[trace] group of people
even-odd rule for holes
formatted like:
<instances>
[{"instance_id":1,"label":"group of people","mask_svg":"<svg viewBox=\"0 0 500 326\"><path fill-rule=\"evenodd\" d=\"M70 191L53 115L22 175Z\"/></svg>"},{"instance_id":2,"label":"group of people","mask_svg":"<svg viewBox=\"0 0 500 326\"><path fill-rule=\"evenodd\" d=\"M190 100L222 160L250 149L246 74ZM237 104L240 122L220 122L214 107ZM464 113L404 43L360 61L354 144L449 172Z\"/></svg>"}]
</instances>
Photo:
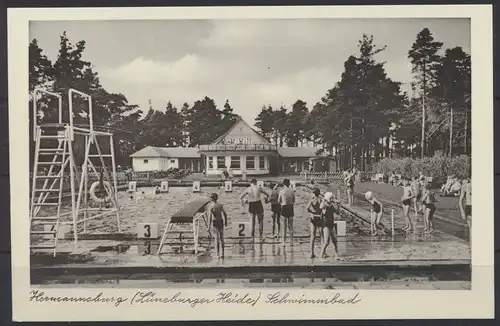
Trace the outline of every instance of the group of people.
<instances>
[{"instance_id":1,"label":"group of people","mask_svg":"<svg viewBox=\"0 0 500 326\"><path fill-rule=\"evenodd\" d=\"M248 211L251 216L251 238L255 239L255 226L257 221L260 240L263 236L264 208L262 200L263 195L266 202L270 204L272 223L272 238L281 238L281 244L285 245L288 234L290 246L293 246L294 233L293 220L295 214L294 207L296 203L295 192L289 179L284 179L281 188L279 183L271 183L269 192L257 184L257 179L252 179L249 186L240 194L240 200L242 205L248 204ZM334 246L335 258L338 259L337 239L334 227L335 214L340 214L340 202L328 191L323 197L317 188L312 191L313 199L307 204L307 210L310 215L311 243L311 258L315 258L314 249L314 243L317 238L318 230L321 241L321 257L327 258L326 249L331 242ZM224 258L224 229L227 225L227 214L223 207L218 201L218 196L215 192L210 195L211 203L209 207L210 217L210 223L214 231L218 258Z\"/></svg>"}]
</instances>

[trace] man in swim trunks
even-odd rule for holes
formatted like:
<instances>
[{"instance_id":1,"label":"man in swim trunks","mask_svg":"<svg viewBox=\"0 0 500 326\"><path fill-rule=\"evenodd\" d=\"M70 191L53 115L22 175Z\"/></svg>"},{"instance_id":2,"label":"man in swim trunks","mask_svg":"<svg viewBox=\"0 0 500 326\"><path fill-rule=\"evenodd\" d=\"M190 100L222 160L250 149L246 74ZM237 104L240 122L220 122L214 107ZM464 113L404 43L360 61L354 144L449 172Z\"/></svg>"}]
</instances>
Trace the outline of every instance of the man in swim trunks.
<instances>
[{"instance_id":1,"label":"man in swim trunks","mask_svg":"<svg viewBox=\"0 0 500 326\"><path fill-rule=\"evenodd\" d=\"M290 235L290 245L293 246L293 235L294 237L293 226L294 209L295 199L295 195L294 191L291 187L289 179L283 179L283 185L285 186L280 192L278 200L281 206L281 214L284 218L283 219L283 230L282 245L285 245L286 238L287 228Z\"/></svg>"},{"instance_id":2,"label":"man in swim trunks","mask_svg":"<svg viewBox=\"0 0 500 326\"><path fill-rule=\"evenodd\" d=\"M320 238L322 243L323 233L322 226L323 222L322 217L322 210L320 206L322 201L319 188L315 188L313 191L313 197L309 203L306 210L311 214L310 221L310 238L311 258L315 258L314 249L314 242L316 238L316 233L318 229L320 232Z\"/></svg>"},{"instance_id":3,"label":"man in swim trunks","mask_svg":"<svg viewBox=\"0 0 500 326\"><path fill-rule=\"evenodd\" d=\"M263 188L257 185L257 179L253 178L250 185L240 196L240 200L243 206L245 196L248 196L249 212L252 217L252 238L256 237L255 236L255 220L257 216L259 224L259 231L261 240L263 236L263 220L264 212L261 195L265 195L268 200L270 196L265 192Z\"/></svg>"},{"instance_id":4,"label":"man in swim trunks","mask_svg":"<svg viewBox=\"0 0 500 326\"><path fill-rule=\"evenodd\" d=\"M271 192L269 200L271 205L272 219L272 230L273 238L279 237L281 228L280 222L281 212L281 206L278 200L279 196L278 182L277 184L271 185ZM275 232L276 230L276 226L277 228L277 232Z\"/></svg>"},{"instance_id":5,"label":"man in swim trunks","mask_svg":"<svg viewBox=\"0 0 500 326\"><path fill-rule=\"evenodd\" d=\"M472 204L471 181L470 176L469 178L464 180L463 183L460 193L459 202L459 209L460 207L461 216L463 220L467 220L467 222L469 229L469 237L470 235L471 224ZM465 197L465 208L463 204L463 203Z\"/></svg>"},{"instance_id":6,"label":"man in swim trunks","mask_svg":"<svg viewBox=\"0 0 500 326\"><path fill-rule=\"evenodd\" d=\"M209 223L213 225L213 229L215 236L216 245L217 253L217 258L224 258L224 227L227 227L227 214L222 205L218 201L218 194L212 193L210 196L211 203L209 207L211 223ZM221 256L220 251L223 251Z\"/></svg>"},{"instance_id":7,"label":"man in swim trunks","mask_svg":"<svg viewBox=\"0 0 500 326\"><path fill-rule=\"evenodd\" d=\"M409 185L409 181L407 177L403 177L403 194L402 199L401 197L406 223L405 228L402 230L409 232L413 229L413 227L409 214L410 209L412 202L413 197L414 199L414 194L412 189Z\"/></svg>"}]
</instances>

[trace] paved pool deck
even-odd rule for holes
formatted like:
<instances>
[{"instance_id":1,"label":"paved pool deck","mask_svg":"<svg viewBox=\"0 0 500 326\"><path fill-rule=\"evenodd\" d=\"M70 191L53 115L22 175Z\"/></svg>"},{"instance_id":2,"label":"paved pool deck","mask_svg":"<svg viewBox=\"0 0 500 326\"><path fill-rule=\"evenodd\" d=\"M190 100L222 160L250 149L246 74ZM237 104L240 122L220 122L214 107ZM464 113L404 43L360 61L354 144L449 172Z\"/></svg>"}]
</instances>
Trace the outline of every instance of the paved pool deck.
<instances>
[{"instance_id":1,"label":"paved pool deck","mask_svg":"<svg viewBox=\"0 0 500 326\"><path fill-rule=\"evenodd\" d=\"M69 240L61 244L62 250L55 258L46 253L38 253L32 256L31 270L33 279L56 278L63 276L93 275L172 274L201 274L213 277L217 275L248 276L254 273L310 273L335 272L345 280L364 273L369 277L383 277L392 272L418 276L433 275L444 273L448 275L445 279L470 279L470 248L467 242L437 231L429 236L418 230L414 234L405 235L372 237L368 236L352 235L339 239L338 246L342 261L336 261L332 258L311 258L309 239L304 237L295 239L292 246L288 243L283 246L279 241L269 238L254 242L250 239L227 239L225 246L225 259L217 259L212 243L207 239L202 239L199 253L195 254L191 245L183 246L181 251L177 245L166 244L161 255L156 255L160 240L150 241L126 241L96 240L80 241L78 251L73 250L73 243ZM318 240L315 244L315 254L319 257L320 245ZM331 244L327 249L327 255L333 256L333 248Z\"/></svg>"}]
</instances>

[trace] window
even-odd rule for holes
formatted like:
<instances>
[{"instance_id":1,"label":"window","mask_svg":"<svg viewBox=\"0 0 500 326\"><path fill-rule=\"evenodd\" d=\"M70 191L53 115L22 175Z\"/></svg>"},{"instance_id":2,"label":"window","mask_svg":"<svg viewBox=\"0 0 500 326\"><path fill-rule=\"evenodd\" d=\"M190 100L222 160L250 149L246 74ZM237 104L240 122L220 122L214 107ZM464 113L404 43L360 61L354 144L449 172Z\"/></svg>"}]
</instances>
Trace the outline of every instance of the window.
<instances>
[{"instance_id":1,"label":"window","mask_svg":"<svg viewBox=\"0 0 500 326\"><path fill-rule=\"evenodd\" d=\"M213 156L209 156L208 159L208 167L209 169L213 169L214 168L213 163Z\"/></svg>"},{"instance_id":2,"label":"window","mask_svg":"<svg viewBox=\"0 0 500 326\"><path fill-rule=\"evenodd\" d=\"M225 163L225 157L223 156L217 156L217 168L220 169L224 169L226 164Z\"/></svg>"},{"instance_id":3,"label":"window","mask_svg":"<svg viewBox=\"0 0 500 326\"><path fill-rule=\"evenodd\" d=\"M143 162L145 164L149 163L148 162L148 159L144 159Z\"/></svg>"},{"instance_id":4,"label":"window","mask_svg":"<svg viewBox=\"0 0 500 326\"><path fill-rule=\"evenodd\" d=\"M246 168L249 169L255 169L255 161L254 156L247 156L246 159Z\"/></svg>"},{"instance_id":5,"label":"window","mask_svg":"<svg viewBox=\"0 0 500 326\"><path fill-rule=\"evenodd\" d=\"M241 167L241 163L240 156L231 156L231 168L234 169L240 169Z\"/></svg>"},{"instance_id":6,"label":"window","mask_svg":"<svg viewBox=\"0 0 500 326\"><path fill-rule=\"evenodd\" d=\"M170 160L170 163L175 163L175 160Z\"/></svg>"},{"instance_id":7,"label":"window","mask_svg":"<svg viewBox=\"0 0 500 326\"><path fill-rule=\"evenodd\" d=\"M265 157L263 156L259 156L259 168L260 170L264 170L265 168Z\"/></svg>"}]
</instances>

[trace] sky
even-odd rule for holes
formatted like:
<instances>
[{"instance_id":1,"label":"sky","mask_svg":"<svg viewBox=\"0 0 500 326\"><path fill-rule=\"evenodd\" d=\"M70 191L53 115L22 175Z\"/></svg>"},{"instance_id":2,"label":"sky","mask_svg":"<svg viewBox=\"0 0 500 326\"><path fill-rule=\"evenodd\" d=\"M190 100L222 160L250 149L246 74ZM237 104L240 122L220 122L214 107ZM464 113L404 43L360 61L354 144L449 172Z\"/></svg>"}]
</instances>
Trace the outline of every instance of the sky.
<instances>
[{"instance_id":1,"label":"sky","mask_svg":"<svg viewBox=\"0 0 500 326\"><path fill-rule=\"evenodd\" d=\"M388 77L396 81L407 83L411 80L411 65L407 55L417 35L426 26L438 41L444 42L443 49L460 46L470 55L470 19L379 19L280 19L246 20L153 20L131 21L121 20L93 21L31 21L30 26L30 41L35 37L49 59L56 61L61 34L66 31L71 44L85 39L86 43L83 59L91 62L104 88L109 92L125 94L130 104L137 104L146 111L150 99L154 109L163 111L168 101L180 108L185 101L190 104L206 96L213 98L221 109L227 98L235 112L252 126L263 105L272 105L275 109L283 105L288 108L299 99L305 101L310 109L338 82L344 69L344 63L350 55L358 53L358 42L364 33L373 35L375 44L381 47L385 45L387 49L376 56L377 61L386 61L385 67Z\"/></svg>"}]
</instances>

